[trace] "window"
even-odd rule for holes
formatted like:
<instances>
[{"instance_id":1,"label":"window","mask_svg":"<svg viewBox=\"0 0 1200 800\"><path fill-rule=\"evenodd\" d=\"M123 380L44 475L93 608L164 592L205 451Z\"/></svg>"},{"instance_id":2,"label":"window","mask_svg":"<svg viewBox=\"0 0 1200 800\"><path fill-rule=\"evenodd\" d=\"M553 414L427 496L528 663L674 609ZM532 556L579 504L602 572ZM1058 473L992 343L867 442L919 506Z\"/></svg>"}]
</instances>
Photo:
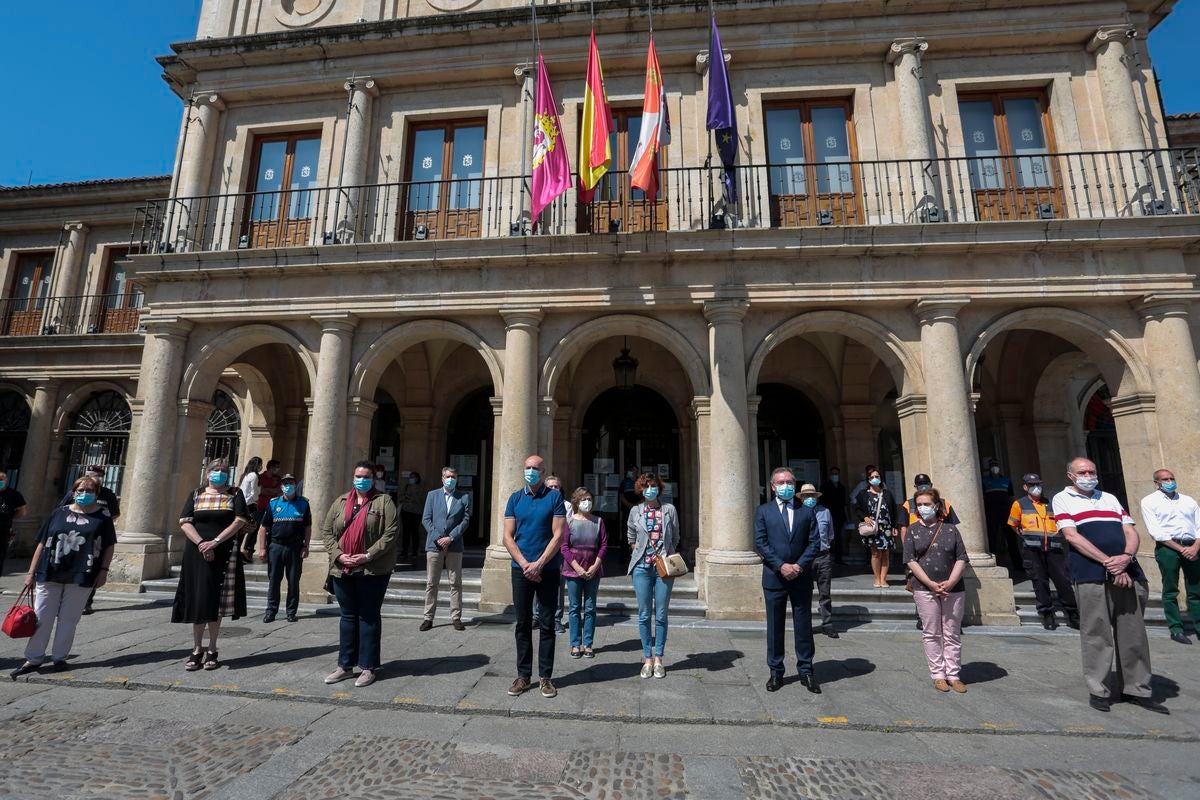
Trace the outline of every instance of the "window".
<instances>
[{"instance_id":1,"label":"window","mask_svg":"<svg viewBox=\"0 0 1200 800\"><path fill-rule=\"evenodd\" d=\"M4 304L4 320L3 330L6 335L36 335L41 333L41 320L49 294L55 255L55 250L36 253L23 253L18 256L12 283L9 288L7 300Z\"/></svg>"},{"instance_id":2,"label":"window","mask_svg":"<svg viewBox=\"0 0 1200 800\"><path fill-rule=\"evenodd\" d=\"M401 239L444 239L480 237L484 158L485 124L480 119L419 126L410 131Z\"/></svg>"},{"instance_id":3,"label":"window","mask_svg":"<svg viewBox=\"0 0 1200 800\"><path fill-rule=\"evenodd\" d=\"M850 105L847 100L821 100L809 102L769 104L765 110L772 221L772 226L787 227L821 224L853 224L861 221L858 186L859 181Z\"/></svg>"},{"instance_id":4,"label":"window","mask_svg":"<svg viewBox=\"0 0 1200 800\"><path fill-rule=\"evenodd\" d=\"M977 217L982 220L1036 219L1059 215L1063 207L1051 147L1048 107L1044 93L1038 92L1005 92L960 96L959 106L970 181L973 192Z\"/></svg>"},{"instance_id":5,"label":"window","mask_svg":"<svg viewBox=\"0 0 1200 800\"><path fill-rule=\"evenodd\" d=\"M248 193L243 244L249 247L275 247L309 243L316 206L316 191L321 136L316 131L274 137L264 137L256 141Z\"/></svg>"},{"instance_id":6,"label":"window","mask_svg":"<svg viewBox=\"0 0 1200 800\"><path fill-rule=\"evenodd\" d=\"M610 140L612 167L598 183L590 206L580 206L577 224L581 232L609 232L616 225L620 231L631 232L667 229L667 204L662 202L663 186L666 181L666 152L660 150L658 156L659 184L656 196L649 199L643 190L631 187L629 171L641 132L642 113L640 108L630 109L614 109Z\"/></svg>"},{"instance_id":7,"label":"window","mask_svg":"<svg viewBox=\"0 0 1200 800\"><path fill-rule=\"evenodd\" d=\"M128 256L128 248L108 248L106 255L106 265L103 291L94 330L101 333L127 333L136 330L143 297L141 287L128 278L124 261Z\"/></svg>"}]
</instances>

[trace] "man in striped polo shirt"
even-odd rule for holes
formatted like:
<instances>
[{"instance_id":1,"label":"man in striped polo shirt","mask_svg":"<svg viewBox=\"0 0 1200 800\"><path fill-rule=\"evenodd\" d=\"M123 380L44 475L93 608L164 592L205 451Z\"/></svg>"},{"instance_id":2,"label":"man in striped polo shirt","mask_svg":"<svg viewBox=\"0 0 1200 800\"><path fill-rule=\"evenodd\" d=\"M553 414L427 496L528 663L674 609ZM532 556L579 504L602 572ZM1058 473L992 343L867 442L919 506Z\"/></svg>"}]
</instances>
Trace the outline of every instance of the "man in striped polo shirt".
<instances>
[{"instance_id":1,"label":"man in striped polo shirt","mask_svg":"<svg viewBox=\"0 0 1200 800\"><path fill-rule=\"evenodd\" d=\"M1089 690L1089 704L1098 711L1109 712L1113 699L1125 697L1131 702L1156 713L1167 714L1167 708L1152 699L1149 649L1144 623L1144 612L1148 594L1147 582L1135 558L1139 541L1132 519L1113 495L1097 490L1098 479L1095 463L1085 458L1075 458L1068 466L1067 477L1071 484L1054 497L1052 506L1059 533L1064 535L1070 547L1069 570L1075 589L1079 613L1083 670ZM1110 691L1109 682L1114 656L1118 661L1117 679L1125 684Z\"/></svg>"}]
</instances>

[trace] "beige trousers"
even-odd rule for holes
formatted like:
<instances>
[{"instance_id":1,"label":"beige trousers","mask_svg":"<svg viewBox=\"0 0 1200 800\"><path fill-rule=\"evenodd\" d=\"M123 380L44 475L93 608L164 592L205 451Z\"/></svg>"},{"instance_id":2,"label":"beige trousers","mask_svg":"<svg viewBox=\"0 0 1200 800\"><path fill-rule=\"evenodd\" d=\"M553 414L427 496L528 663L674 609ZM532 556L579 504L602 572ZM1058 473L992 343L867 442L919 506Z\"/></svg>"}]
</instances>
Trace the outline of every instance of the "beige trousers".
<instances>
[{"instance_id":1,"label":"beige trousers","mask_svg":"<svg viewBox=\"0 0 1200 800\"><path fill-rule=\"evenodd\" d=\"M1135 582L1131 588L1118 588L1107 582L1074 584L1080 617L1080 635L1083 669L1089 692L1093 695L1118 699L1121 693L1144 698L1151 697L1151 669L1149 647L1143 618L1149 590L1144 582ZM1117 669L1114 691L1110 691L1110 675L1115 660Z\"/></svg>"},{"instance_id":2,"label":"beige trousers","mask_svg":"<svg viewBox=\"0 0 1200 800\"><path fill-rule=\"evenodd\" d=\"M462 611L462 570L463 552L446 552L440 550L426 553L427 573L424 614L424 620L432 621L434 617L443 566L449 573L450 589L451 619L455 621L461 621Z\"/></svg>"}]
</instances>

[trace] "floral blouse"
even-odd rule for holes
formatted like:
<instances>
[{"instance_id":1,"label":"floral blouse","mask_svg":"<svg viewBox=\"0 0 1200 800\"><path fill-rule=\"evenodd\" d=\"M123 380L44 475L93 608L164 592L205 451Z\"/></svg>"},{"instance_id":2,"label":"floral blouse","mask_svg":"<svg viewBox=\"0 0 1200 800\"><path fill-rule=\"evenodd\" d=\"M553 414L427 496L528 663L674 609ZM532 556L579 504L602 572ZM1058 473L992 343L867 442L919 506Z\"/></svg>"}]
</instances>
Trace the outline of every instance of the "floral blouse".
<instances>
[{"instance_id":1,"label":"floral blouse","mask_svg":"<svg viewBox=\"0 0 1200 800\"><path fill-rule=\"evenodd\" d=\"M93 586L100 569L102 551L116 544L116 536L110 512L102 507L89 514L72 511L69 506L61 506L50 514L38 534L38 541L44 546L35 574L35 581L70 584L87 587Z\"/></svg>"},{"instance_id":2,"label":"floral blouse","mask_svg":"<svg viewBox=\"0 0 1200 800\"><path fill-rule=\"evenodd\" d=\"M644 563L653 566L657 555L661 553L664 546L663 533L663 515L661 507L655 508L648 505L644 508L643 521L649 536L649 542L645 552Z\"/></svg>"}]
</instances>

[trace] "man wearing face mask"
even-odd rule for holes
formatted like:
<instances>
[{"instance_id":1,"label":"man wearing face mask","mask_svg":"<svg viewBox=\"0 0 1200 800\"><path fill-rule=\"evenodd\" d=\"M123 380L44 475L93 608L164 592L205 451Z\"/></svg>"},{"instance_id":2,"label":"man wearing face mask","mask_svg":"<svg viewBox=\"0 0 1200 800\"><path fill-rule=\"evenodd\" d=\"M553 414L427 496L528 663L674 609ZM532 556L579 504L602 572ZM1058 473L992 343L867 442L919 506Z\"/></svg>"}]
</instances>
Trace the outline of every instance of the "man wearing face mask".
<instances>
[{"instance_id":1,"label":"man wearing face mask","mask_svg":"<svg viewBox=\"0 0 1200 800\"><path fill-rule=\"evenodd\" d=\"M471 495L457 489L458 474L455 468L447 466L441 470L441 486L427 494L422 517L422 522L427 533L425 549L426 555L427 580L423 618L418 630L426 631L432 628L437 603L438 589L443 568L449 572L451 617L453 628L457 631L466 630L462 620L462 583L463 537L471 518Z\"/></svg>"},{"instance_id":2,"label":"man wearing face mask","mask_svg":"<svg viewBox=\"0 0 1200 800\"><path fill-rule=\"evenodd\" d=\"M1162 601L1172 640L1182 644L1192 644L1184 631L1178 603L1179 575L1182 570L1187 600L1187 607L1195 629L1200 630L1200 566L1200 507L1193 498L1178 491L1176 479L1171 469L1159 469L1152 475L1157 490L1141 501L1142 516L1148 531L1155 540L1155 555L1162 577Z\"/></svg>"},{"instance_id":3,"label":"man wearing face mask","mask_svg":"<svg viewBox=\"0 0 1200 800\"><path fill-rule=\"evenodd\" d=\"M509 497L506 505L503 542L512 559L512 589L516 618L515 632L518 674L507 694L517 696L529 689L532 675L532 634L534 597L539 601L539 612L536 617L539 632L538 663L541 694L548 699L558 695L552 681L555 641L552 613L556 605L560 578L560 550L566 511L561 493L547 487L543 481L544 460L535 454L527 457L523 465L524 486Z\"/></svg>"},{"instance_id":4,"label":"man wearing face mask","mask_svg":"<svg viewBox=\"0 0 1200 800\"><path fill-rule=\"evenodd\" d=\"M1115 688L1117 700L1124 698L1154 713L1167 714L1167 708L1152 698L1150 655L1143 617L1149 588L1135 557L1140 542L1132 519L1113 495L1097 490L1098 481L1095 463L1081 456L1068 464L1067 477L1072 484L1055 496L1052 503L1056 525L1070 546L1068 565L1078 603L1083 670L1089 692L1089 705L1098 711L1109 712L1114 697L1109 680L1114 657L1118 662L1117 680L1125 684Z\"/></svg>"},{"instance_id":5,"label":"man wearing face mask","mask_svg":"<svg viewBox=\"0 0 1200 800\"><path fill-rule=\"evenodd\" d=\"M1025 570L1032 583L1039 613L1045 629L1052 630L1058 628L1050 592L1050 581L1054 583L1055 590L1070 627L1079 629L1079 616L1075 595L1068 577L1065 541L1059 534L1048 504L1044 498L1042 480L1037 473L1028 473L1023 478L1023 488L1027 495L1013 502L1007 523L1022 545L1022 556Z\"/></svg>"},{"instance_id":6,"label":"man wearing face mask","mask_svg":"<svg viewBox=\"0 0 1200 800\"><path fill-rule=\"evenodd\" d=\"M279 608L281 583L285 574L288 582L286 617L288 622L296 622L300 592L300 581L303 562L308 556L311 537L312 517L308 500L298 494L296 477L290 473L281 477L281 495L271 500L262 516L257 534L257 556L259 561L268 563L268 597L263 623L272 623L275 619Z\"/></svg>"},{"instance_id":7,"label":"man wearing face mask","mask_svg":"<svg viewBox=\"0 0 1200 800\"><path fill-rule=\"evenodd\" d=\"M1014 573L1021 568L1021 549L1014 537L1010 537L1007 521L1014 495L1011 479L1003 475L998 461L993 458L988 460L988 470L982 479L985 518L990 550L994 555L998 553L998 547L1002 537L1008 555L1010 573Z\"/></svg>"},{"instance_id":8,"label":"man wearing face mask","mask_svg":"<svg viewBox=\"0 0 1200 800\"><path fill-rule=\"evenodd\" d=\"M824 499L823 505L827 507L832 517L833 534L832 543L832 555L834 563L840 565L844 563L843 558L842 539L847 516L848 498L848 489L841 481L840 469L835 466L830 468L826 480L820 485L820 494Z\"/></svg>"},{"instance_id":9,"label":"man wearing face mask","mask_svg":"<svg viewBox=\"0 0 1200 800\"><path fill-rule=\"evenodd\" d=\"M833 619L831 596L831 584L833 569L831 547L836 535L831 511L819 502L823 493L819 491L811 484L804 484L798 494L802 506L812 510L816 516L819 545L818 552L813 562L812 571L818 591L820 612L822 621L822 633L830 638L839 638Z\"/></svg>"}]
</instances>

